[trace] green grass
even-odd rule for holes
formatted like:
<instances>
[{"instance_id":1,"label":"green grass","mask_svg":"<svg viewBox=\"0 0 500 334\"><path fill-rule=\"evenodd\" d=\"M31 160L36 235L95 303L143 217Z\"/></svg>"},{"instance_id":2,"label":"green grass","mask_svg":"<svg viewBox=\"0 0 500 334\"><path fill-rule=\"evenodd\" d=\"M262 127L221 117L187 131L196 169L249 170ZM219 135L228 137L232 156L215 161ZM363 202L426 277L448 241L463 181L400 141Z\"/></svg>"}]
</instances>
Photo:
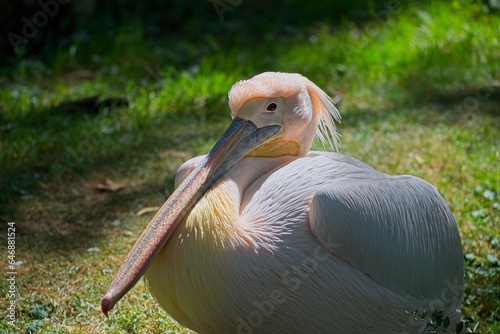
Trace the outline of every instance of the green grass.
<instances>
[{"instance_id":1,"label":"green grass","mask_svg":"<svg viewBox=\"0 0 500 334\"><path fill-rule=\"evenodd\" d=\"M230 121L226 95L233 82L267 70L303 73L331 95L342 95L339 151L360 159L388 174L414 174L436 185L453 210L461 233L467 267L463 314L478 323L477 333L500 332L500 168L500 16L484 12L480 4L457 0L451 4L439 3L402 5L389 14L376 11L361 21L345 18L338 23L316 22L296 28L267 29L266 22L256 22L255 31L238 23L238 7L217 28L230 30L231 37L215 29L193 39L167 38L157 41L147 35L138 22L119 26L111 39L98 36L90 42L75 41L70 47L54 50L48 62L25 58L3 72L0 90L0 219L16 222L16 259L26 262L17 269L17 299L15 328L1 321L1 332L80 333L188 333L157 306L142 282L121 301L108 320L99 312L100 300L120 262L154 212L136 216L141 209L160 206L172 190L175 171L187 158L207 152ZM92 96L128 99L129 106L87 105L79 100ZM107 178L127 185L119 192L99 191L96 186ZM1 280L2 291L8 290L8 281ZM6 242L2 242L0 252L7 254ZM5 223L1 234L8 235Z\"/></svg>"}]
</instances>

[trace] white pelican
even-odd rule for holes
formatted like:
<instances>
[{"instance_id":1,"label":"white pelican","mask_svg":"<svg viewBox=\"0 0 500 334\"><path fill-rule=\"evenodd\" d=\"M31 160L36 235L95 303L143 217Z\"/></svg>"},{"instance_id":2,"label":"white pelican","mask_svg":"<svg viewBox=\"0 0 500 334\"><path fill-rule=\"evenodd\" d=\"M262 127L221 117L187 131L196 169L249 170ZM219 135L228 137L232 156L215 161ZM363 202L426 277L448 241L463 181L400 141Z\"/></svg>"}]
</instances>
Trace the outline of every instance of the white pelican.
<instances>
[{"instance_id":1,"label":"white pelican","mask_svg":"<svg viewBox=\"0 0 500 334\"><path fill-rule=\"evenodd\" d=\"M233 122L208 155L188 160L177 173L176 189L143 232L120 268L102 302L102 310L106 315L115 304L144 274L157 301L178 322L200 333L416 333L426 332L427 322L415 318L408 310L438 314L449 323L448 331L460 320L460 308L463 295L463 267L460 237L453 216L445 202L433 186L418 177L386 175L355 159L341 154L309 151L316 133L323 142L335 136L334 120L339 120L338 112L328 95L301 74L263 73L250 79L236 83L229 92L229 101Z\"/></svg>"}]
</instances>

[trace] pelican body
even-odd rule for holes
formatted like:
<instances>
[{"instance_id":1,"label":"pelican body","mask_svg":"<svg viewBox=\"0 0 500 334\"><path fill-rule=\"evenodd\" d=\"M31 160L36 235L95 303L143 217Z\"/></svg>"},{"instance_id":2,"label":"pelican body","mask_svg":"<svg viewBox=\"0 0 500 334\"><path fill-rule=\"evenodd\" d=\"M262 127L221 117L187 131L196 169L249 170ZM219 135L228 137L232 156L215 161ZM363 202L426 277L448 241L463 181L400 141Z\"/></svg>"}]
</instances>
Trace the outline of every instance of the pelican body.
<instances>
[{"instance_id":1,"label":"pelican body","mask_svg":"<svg viewBox=\"0 0 500 334\"><path fill-rule=\"evenodd\" d=\"M157 301L172 317L185 326L201 333L424 333L429 329L425 320L417 319L407 311L427 312L429 318L433 311L450 320L449 331L460 321L460 308L463 295L463 268L461 242L455 221L446 203L433 186L421 179L411 176L388 176L351 157L337 153L309 151L316 134L321 140L335 144L335 121L340 118L330 98L312 82L299 74L263 73L250 79L236 83L228 93L233 122L208 155L191 159L180 168L176 177L176 190L159 211L142 234L120 268L102 302L105 315L144 274Z\"/></svg>"}]
</instances>

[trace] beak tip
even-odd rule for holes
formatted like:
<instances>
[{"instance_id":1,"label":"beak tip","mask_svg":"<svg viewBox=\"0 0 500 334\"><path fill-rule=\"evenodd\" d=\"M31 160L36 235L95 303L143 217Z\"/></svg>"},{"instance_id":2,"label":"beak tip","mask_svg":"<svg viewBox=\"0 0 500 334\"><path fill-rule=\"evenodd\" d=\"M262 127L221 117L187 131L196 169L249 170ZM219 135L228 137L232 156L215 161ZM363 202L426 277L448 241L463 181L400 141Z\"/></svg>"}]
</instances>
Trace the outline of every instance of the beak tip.
<instances>
[{"instance_id":1,"label":"beak tip","mask_svg":"<svg viewBox=\"0 0 500 334\"><path fill-rule=\"evenodd\" d=\"M109 295L109 293L107 293L103 298L102 300L101 309L104 315L108 318L108 312L113 308L112 299Z\"/></svg>"}]
</instances>

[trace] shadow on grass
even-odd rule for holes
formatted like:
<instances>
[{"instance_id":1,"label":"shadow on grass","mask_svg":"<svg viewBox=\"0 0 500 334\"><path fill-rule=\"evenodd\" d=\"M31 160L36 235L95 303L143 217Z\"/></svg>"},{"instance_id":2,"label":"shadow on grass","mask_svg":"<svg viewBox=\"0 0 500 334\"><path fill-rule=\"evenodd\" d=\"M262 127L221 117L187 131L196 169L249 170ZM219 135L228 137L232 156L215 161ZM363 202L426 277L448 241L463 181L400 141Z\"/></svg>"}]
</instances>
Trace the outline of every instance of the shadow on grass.
<instances>
[{"instance_id":1,"label":"shadow on grass","mask_svg":"<svg viewBox=\"0 0 500 334\"><path fill-rule=\"evenodd\" d=\"M448 93L444 93L430 94L428 97L429 102L439 103L445 105L453 106L459 103L464 111L477 111L485 113L495 117L500 117L500 108L497 107L500 105L500 86L485 86L481 87L478 87L474 89L458 90ZM492 107L482 108L482 103L484 102L492 105L490 106Z\"/></svg>"},{"instance_id":2,"label":"shadow on grass","mask_svg":"<svg viewBox=\"0 0 500 334\"><path fill-rule=\"evenodd\" d=\"M162 183L151 182L132 189L128 187L122 191L110 193L98 191L93 185L84 185L78 192L83 196L75 196L74 192L55 189L56 197L62 201L58 203L46 199L44 195L38 194L37 197L42 199L42 204L52 209L51 211L37 210L40 214L36 222L24 222L18 223L19 227L18 231L20 236L29 240L34 251L41 249L45 252L77 252L94 247L101 247L112 234L120 235L129 230L129 226L125 225L122 221L131 219L141 206L138 206L138 198L145 202L152 201L152 205L161 205L166 196L164 192L165 187ZM173 184L173 176L168 176L163 180L168 184ZM75 182L69 181L70 186L75 186ZM137 217L137 221L145 218Z\"/></svg>"},{"instance_id":3,"label":"shadow on grass","mask_svg":"<svg viewBox=\"0 0 500 334\"><path fill-rule=\"evenodd\" d=\"M34 110L17 119L13 126L4 131L7 142L15 143L20 151L18 156L15 149L9 151L11 161L1 171L1 198L0 217L6 221L15 221L18 237L29 239L29 247L25 252L40 252L77 251L100 244L103 235L108 236L113 227L109 224L116 219L130 219L130 214L146 206L160 206L166 198L166 188L171 192L176 169L196 152L195 143L213 141L214 135L220 127L218 114L212 114L206 127L200 127L199 110L190 113L166 112L161 117L142 120L140 116L131 116L125 99L98 99L93 96L75 101L66 101L53 108ZM118 192L102 191L95 186L106 178L129 184L126 188ZM118 126L112 123L126 118L123 124ZM212 100L211 107L220 103ZM13 138L24 138L16 143ZM6 229L6 224L2 224L2 229ZM219 107L214 110L224 110Z\"/></svg>"}]
</instances>

